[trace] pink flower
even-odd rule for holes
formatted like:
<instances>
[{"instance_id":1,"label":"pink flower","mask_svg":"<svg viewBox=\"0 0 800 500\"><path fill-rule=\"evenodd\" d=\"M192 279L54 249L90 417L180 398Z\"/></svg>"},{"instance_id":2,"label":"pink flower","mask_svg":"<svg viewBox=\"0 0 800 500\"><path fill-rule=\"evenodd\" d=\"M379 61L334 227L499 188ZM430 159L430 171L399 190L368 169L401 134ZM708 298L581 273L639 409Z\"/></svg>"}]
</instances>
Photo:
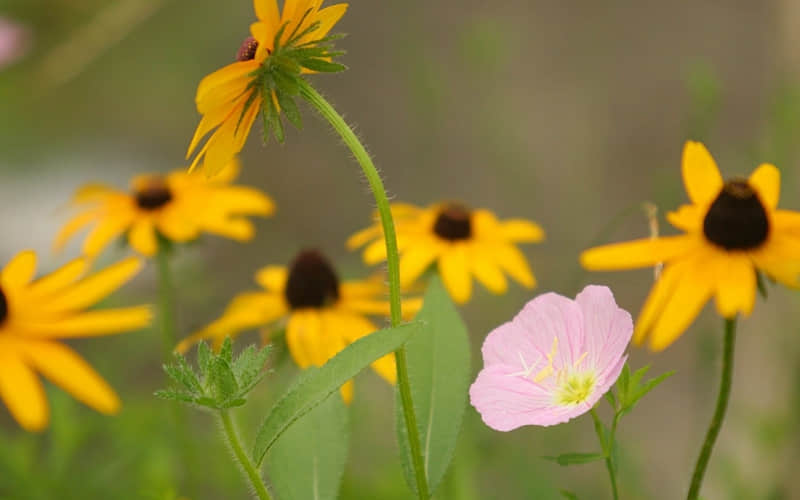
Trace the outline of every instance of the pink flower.
<instances>
[{"instance_id":1,"label":"pink flower","mask_svg":"<svg viewBox=\"0 0 800 500\"><path fill-rule=\"evenodd\" d=\"M5 18L0 17L0 68L11 64L24 55L27 49L29 34L27 29Z\"/></svg>"},{"instance_id":2,"label":"pink flower","mask_svg":"<svg viewBox=\"0 0 800 500\"><path fill-rule=\"evenodd\" d=\"M471 404L477 409L487 426L500 431L508 431L524 425L549 426L565 422L590 410L617 379L627 358L624 354L632 335L633 325L630 314L617 306L612 293L608 287L589 285L573 300L554 293L543 294L530 301L513 320L498 327L487 336L482 348L484 367L470 389Z\"/></svg>"}]
</instances>

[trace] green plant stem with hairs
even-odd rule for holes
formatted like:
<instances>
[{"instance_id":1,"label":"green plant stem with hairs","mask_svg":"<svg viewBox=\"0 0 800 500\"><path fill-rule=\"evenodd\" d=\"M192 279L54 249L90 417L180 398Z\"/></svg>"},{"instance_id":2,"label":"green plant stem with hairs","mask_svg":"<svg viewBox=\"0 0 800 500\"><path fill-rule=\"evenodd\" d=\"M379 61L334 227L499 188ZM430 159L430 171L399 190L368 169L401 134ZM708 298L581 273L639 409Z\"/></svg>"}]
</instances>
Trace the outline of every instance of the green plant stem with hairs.
<instances>
[{"instance_id":1,"label":"green plant stem with hairs","mask_svg":"<svg viewBox=\"0 0 800 500\"><path fill-rule=\"evenodd\" d=\"M715 443L721 429L726 412L731 391L733 370L736 324L736 318L725 319L723 347L723 361L720 388L715 411L710 424L699 456L695 466L687 499L694 500L698 498L709 460Z\"/></svg>"},{"instance_id":2,"label":"green plant stem with hairs","mask_svg":"<svg viewBox=\"0 0 800 500\"><path fill-rule=\"evenodd\" d=\"M222 429L228 444L250 483L257 497L261 500L272 500L264 483L259 471L243 448L236 430L235 425L228 410L223 409L218 411L218 415Z\"/></svg>"},{"instance_id":3,"label":"green plant stem with hairs","mask_svg":"<svg viewBox=\"0 0 800 500\"><path fill-rule=\"evenodd\" d=\"M616 428L618 421L617 415L615 414L612 428L610 432L607 441L603 433L604 427L595 409L591 408L590 413L594 422L594 426L599 440L605 456L605 462L608 473L612 491L612 496L614 500L618 500L619 496L616 475L616 469L613 461L612 454L614 451L614 443Z\"/></svg>"},{"instance_id":4,"label":"green plant stem with hairs","mask_svg":"<svg viewBox=\"0 0 800 500\"><path fill-rule=\"evenodd\" d=\"M394 224L386 191L381 178L368 153L351 128L337 111L304 79L298 78L300 93L330 124L349 148L360 166L370 186L379 213L386 245L390 300L391 326L398 326L401 322L401 306L399 276L399 257ZM404 419L409 442L419 498L426 500L430 497L421 449L419 433L411 393L405 347L395 350L398 383L403 409Z\"/></svg>"}]
</instances>

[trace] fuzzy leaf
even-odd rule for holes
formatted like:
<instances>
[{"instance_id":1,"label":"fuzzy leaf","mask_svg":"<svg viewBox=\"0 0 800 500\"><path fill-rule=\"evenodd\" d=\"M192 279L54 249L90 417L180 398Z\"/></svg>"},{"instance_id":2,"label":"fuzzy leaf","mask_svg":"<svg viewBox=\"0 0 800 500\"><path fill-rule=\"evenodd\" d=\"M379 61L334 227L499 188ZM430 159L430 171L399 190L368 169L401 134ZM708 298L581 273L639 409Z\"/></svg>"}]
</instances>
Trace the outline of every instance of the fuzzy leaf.
<instances>
[{"instance_id":1,"label":"fuzzy leaf","mask_svg":"<svg viewBox=\"0 0 800 500\"><path fill-rule=\"evenodd\" d=\"M348 410L339 395L335 393L305 415L301 417L279 437L266 455L266 470L278 498L289 500L332 500L337 498L347 459L349 437Z\"/></svg>"},{"instance_id":2,"label":"fuzzy leaf","mask_svg":"<svg viewBox=\"0 0 800 500\"><path fill-rule=\"evenodd\" d=\"M566 466L590 463L593 462L603 460L605 459L605 455L601 453L568 453L555 456L542 456L543 459L557 463L562 466Z\"/></svg>"},{"instance_id":3,"label":"fuzzy leaf","mask_svg":"<svg viewBox=\"0 0 800 500\"><path fill-rule=\"evenodd\" d=\"M261 463L266 453L285 430L298 419L318 405L345 383L377 359L396 350L421 328L419 323L415 322L397 327L384 329L361 338L344 349L318 369L307 370L294 386L276 403L258 429L252 455L257 464Z\"/></svg>"},{"instance_id":4,"label":"fuzzy leaf","mask_svg":"<svg viewBox=\"0 0 800 500\"><path fill-rule=\"evenodd\" d=\"M293 97L283 92L278 92L277 95L280 107L283 113L292 124L299 129L302 129L302 118L298 107Z\"/></svg>"},{"instance_id":5,"label":"fuzzy leaf","mask_svg":"<svg viewBox=\"0 0 800 500\"><path fill-rule=\"evenodd\" d=\"M317 58L305 58L298 61L302 66L310 70L318 72L328 73L341 72L348 68L344 65L339 63L331 62L325 59Z\"/></svg>"},{"instance_id":6,"label":"fuzzy leaf","mask_svg":"<svg viewBox=\"0 0 800 500\"><path fill-rule=\"evenodd\" d=\"M467 402L467 395L470 378L470 347L466 326L438 277L434 276L430 281L425 295L424 304L417 318L423 325L420 332L407 342L406 349L410 384L430 493L434 493L448 468L453 456ZM396 400L396 430L407 480L412 489L416 491L406 427L398 389Z\"/></svg>"},{"instance_id":7,"label":"fuzzy leaf","mask_svg":"<svg viewBox=\"0 0 800 500\"><path fill-rule=\"evenodd\" d=\"M197 349L197 363L201 373L207 373L213 354L209 345L205 342L199 342Z\"/></svg>"},{"instance_id":8,"label":"fuzzy leaf","mask_svg":"<svg viewBox=\"0 0 800 500\"><path fill-rule=\"evenodd\" d=\"M222 352L219 356L214 358L211 362L206 383L207 387L207 393L220 402L224 402L237 396L239 388L229 363L222 355Z\"/></svg>"}]
</instances>

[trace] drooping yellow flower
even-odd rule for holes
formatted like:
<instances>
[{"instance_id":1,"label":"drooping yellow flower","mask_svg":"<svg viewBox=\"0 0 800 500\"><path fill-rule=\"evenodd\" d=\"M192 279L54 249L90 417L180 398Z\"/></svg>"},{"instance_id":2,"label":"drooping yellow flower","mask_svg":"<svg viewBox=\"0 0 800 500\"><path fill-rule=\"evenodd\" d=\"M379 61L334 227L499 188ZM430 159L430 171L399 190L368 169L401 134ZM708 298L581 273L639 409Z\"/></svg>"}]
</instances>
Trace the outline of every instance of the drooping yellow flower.
<instances>
[{"instance_id":1,"label":"drooping yellow flower","mask_svg":"<svg viewBox=\"0 0 800 500\"><path fill-rule=\"evenodd\" d=\"M587 250L580 256L583 266L591 270L615 270L647 267L663 262L665 266L647 299L635 326L634 341L641 344L649 334L651 350L663 350L681 335L711 297L715 297L717 311L723 318L733 318L738 312L748 316L753 309L757 286L757 271L762 271L772 278L789 286L797 286L800 269L800 213L777 209L780 190L780 173L774 165L762 164L746 179L740 178L724 181L711 155L703 145L697 142L687 142L683 150L682 170L685 187L691 203L667 215L668 221L685 234L607 245Z\"/></svg>"},{"instance_id":2,"label":"drooping yellow flower","mask_svg":"<svg viewBox=\"0 0 800 500\"><path fill-rule=\"evenodd\" d=\"M89 225L94 224L83 243L83 252L88 256L96 256L116 237L126 233L128 242L136 251L145 256L153 256L158 250L158 234L173 242L187 242L206 232L241 241L249 241L254 235L254 226L245 216L268 216L274 212L274 204L269 197L257 189L231 184L238 172L238 162L234 161L215 178L209 179L204 175L175 171L167 175L151 174L138 176L133 179L130 192L96 184L84 186L75 194L74 203L83 209L63 226L55 240L54 247L59 250L76 232Z\"/></svg>"},{"instance_id":3,"label":"drooping yellow flower","mask_svg":"<svg viewBox=\"0 0 800 500\"><path fill-rule=\"evenodd\" d=\"M37 431L46 428L49 418L49 410L42 385L36 375L37 371L87 405L104 414L112 414L118 411L120 404L118 397L102 378L75 352L57 339L99 336L141 329L150 322L151 314L148 308L143 306L85 312L86 308L108 296L138 272L142 264L137 258L129 258L92 275L82 278L88 267L85 259L77 259L41 278L34 280L37 258L33 251L23 251L15 256L0 272L0 396L17 422L26 430Z\"/></svg>"},{"instance_id":4,"label":"drooping yellow flower","mask_svg":"<svg viewBox=\"0 0 800 500\"><path fill-rule=\"evenodd\" d=\"M204 339L212 339L217 349L226 337L234 336L243 331L264 327L277 329L285 326L287 347L299 368L322 365L352 342L379 329L367 316L389 316L390 304L385 300L386 287L382 279L341 282L327 259L319 251L307 250L298 254L289 267L269 266L257 272L255 280L265 290L242 293L233 299L221 317L204 328L183 340L177 347L177 351L184 352L193 344ZM394 355L387 355L372 363L372 368L382 377L391 383L396 381ZM420 299L407 299L402 310L410 316L420 309ZM341 388L345 402L352 399L352 381Z\"/></svg>"},{"instance_id":5,"label":"drooping yellow flower","mask_svg":"<svg viewBox=\"0 0 800 500\"><path fill-rule=\"evenodd\" d=\"M315 50L347 10L347 4L338 4L320 9L323 0L285 0L283 10L279 13L277 0L254 0L255 11L259 20L250 26L251 36L244 40L237 54L236 61L205 77L198 86L196 97L197 111L203 115L187 151L187 159L197 152L190 168L194 169L201 161L207 175L214 175L243 148L259 110L266 109L265 122L270 126L272 118L277 119L282 107L292 106L280 92L285 82L296 74L311 73L315 66L309 62L319 61L323 64L330 59L326 50L320 50L308 58L309 53ZM201 140L211 133L203 146L198 150ZM267 93L271 97L265 102L264 97ZM274 72L272 62L276 63Z\"/></svg>"},{"instance_id":6,"label":"drooping yellow flower","mask_svg":"<svg viewBox=\"0 0 800 500\"><path fill-rule=\"evenodd\" d=\"M515 244L538 242L544 239L544 232L538 224L524 219L512 219L501 221L490 211L483 209L471 210L458 203L441 203L424 208L402 203L394 203L391 208L395 221L398 247L400 254L400 282L403 287L409 286L433 264L437 264L444 283L453 300L459 303L466 303L471 297L472 275L491 292L497 294L505 293L507 289L506 273L526 288L534 288L536 281L525 257ZM367 245L363 253L364 262L371 266L386 259L382 228L378 223L353 235L347 242L349 248L354 249Z\"/></svg>"}]
</instances>

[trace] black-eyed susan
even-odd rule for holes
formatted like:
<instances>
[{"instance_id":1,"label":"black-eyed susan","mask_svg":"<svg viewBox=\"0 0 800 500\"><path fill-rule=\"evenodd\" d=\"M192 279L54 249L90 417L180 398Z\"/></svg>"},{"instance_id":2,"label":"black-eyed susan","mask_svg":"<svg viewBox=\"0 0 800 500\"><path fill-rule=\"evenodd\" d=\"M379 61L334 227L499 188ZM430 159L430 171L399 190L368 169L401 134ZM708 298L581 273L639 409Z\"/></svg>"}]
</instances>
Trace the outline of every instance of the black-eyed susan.
<instances>
[{"instance_id":1,"label":"black-eyed susan","mask_svg":"<svg viewBox=\"0 0 800 500\"><path fill-rule=\"evenodd\" d=\"M258 113L262 111L266 137L272 129L279 140L283 140L283 130L280 115L282 111L292 123L299 124L299 114L293 98L298 94L297 78L304 73L337 71L344 68L330 60L341 53L329 50L327 34L345 13L348 4L337 4L321 9L322 0L285 0L281 13L276 0L253 0L258 21L250 26L251 35L243 41L234 62L205 77L198 86L196 97L197 111L203 115L187 151L187 159L197 152L190 168L195 168L202 160L203 168L208 175L214 175L242 149ZM198 150L201 140L211 133L203 146Z\"/></svg>"},{"instance_id":2,"label":"black-eyed susan","mask_svg":"<svg viewBox=\"0 0 800 500\"><path fill-rule=\"evenodd\" d=\"M697 142L687 142L683 150L682 167L683 179L690 203L667 215L668 221L685 234L637 240L589 249L581 255L581 263L589 270L619 270L652 266L663 262L665 266L647 299L636 324L633 341L640 343L649 335L651 348L656 351L666 348L681 335L711 297L715 297L717 311L722 317L730 319L741 313L748 316L754 307L758 270L789 286L797 286L800 269L800 213L777 209L780 189L780 173L774 165L762 164L748 177L724 181L711 155L703 145Z\"/></svg>"},{"instance_id":3,"label":"black-eyed susan","mask_svg":"<svg viewBox=\"0 0 800 500\"><path fill-rule=\"evenodd\" d=\"M76 353L57 339L99 336L141 329L150 322L151 312L144 306L100 310L87 312L86 308L108 296L135 275L142 265L137 258L129 258L92 275L81 278L87 270L87 262L82 259L75 260L45 276L34 280L37 258L33 251L23 251L10 260L0 274L0 396L17 422L27 430L38 431L47 427L49 412L42 384L36 375L37 371L87 405L104 414L112 414L118 411L120 404L118 397L103 379Z\"/></svg>"},{"instance_id":4,"label":"black-eyed susan","mask_svg":"<svg viewBox=\"0 0 800 500\"><path fill-rule=\"evenodd\" d=\"M395 219L400 263L400 282L403 287L409 286L433 264L437 264L444 283L452 298L459 303L467 303L472 293L472 275L491 292L497 294L505 293L507 289L506 273L523 286L530 289L535 286L536 281L525 257L515 244L537 242L544 238L544 232L538 224L525 219L512 219L501 221L490 211L483 209L471 210L460 203L442 203L423 208L403 203L394 203L391 208ZM349 248L354 249L367 245L363 253L364 261L371 266L386 259L386 253L381 225L376 224L353 235L347 242Z\"/></svg>"},{"instance_id":5,"label":"black-eyed susan","mask_svg":"<svg viewBox=\"0 0 800 500\"><path fill-rule=\"evenodd\" d=\"M126 233L128 243L138 252L146 256L153 256L158 250L158 234L173 242L186 242L194 239L204 232L242 241L249 241L254 235L254 227L246 216L268 216L274 212L274 204L268 196L254 188L231 184L239 171L238 162L234 161L212 180L200 174L175 171L167 175L154 174L142 175L133 178L129 192L98 184L86 185L75 194L74 201L82 210L64 225L54 241L58 250L77 232L88 225L95 224L83 242L83 253L94 257L116 237Z\"/></svg>"},{"instance_id":6,"label":"black-eyed susan","mask_svg":"<svg viewBox=\"0 0 800 500\"><path fill-rule=\"evenodd\" d=\"M256 272L255 280L264 290L242 293L233 299L220 318L182 341L175 349L183 353L193 344L204 339L212 339L215 347L219 347L224 339L249 329L262 328L277 329L285 327L287 347L299 368L322 365L351 343L379 329L367 316L389 316L390 304L385 300L386 288L382 278L341 282L327 258L316 250L307 250L299 253L288 267L268 266ZM394 354L382 357L372 364L373 369L382 377L391 383L396 381ZM404 303L403 312L412 316L421 306L421 299L407 299ZM342 387L342 395L347 402L352 398L352 381Z\"/></svg>"}]
</instances>

